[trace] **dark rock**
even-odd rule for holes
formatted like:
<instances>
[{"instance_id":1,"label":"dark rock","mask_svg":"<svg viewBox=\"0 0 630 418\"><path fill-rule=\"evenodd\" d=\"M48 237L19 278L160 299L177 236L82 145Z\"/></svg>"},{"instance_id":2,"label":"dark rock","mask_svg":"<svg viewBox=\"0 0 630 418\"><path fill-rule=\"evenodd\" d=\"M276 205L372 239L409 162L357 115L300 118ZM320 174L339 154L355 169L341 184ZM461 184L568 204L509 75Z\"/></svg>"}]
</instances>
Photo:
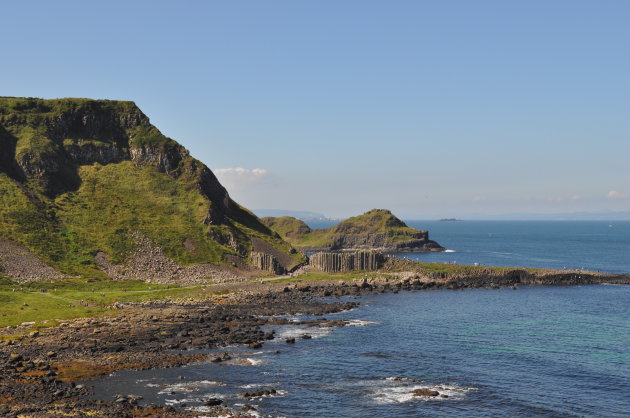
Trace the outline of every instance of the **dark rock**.
<instances>
[{"instance_id":1,"label":"dark rock","mask_svg":"<svg viewBox=\"0 0 630 418\"><path fill-rule=\"evenodd\" d=\"M285 342L289 344L294 344L295 342L295 338L286 338Z\"/></svg>"},{"instance_id":2,"label":"dark rock","mask_svg":"<svg viewBox=\"0 0 630 418\"><path fill-rule=\"evenodd\" d=\"M274 389L259 389L261 390L257 390L245 392L241 395L245 398L248 399L276 394L278 392Z\"/></svg>"},{"instance_id":3,"label":"dark rock","mask_svg":"<svg viewBox=\"0 0 630 418\"><path fill-rule=\"evenodd\" d=\"M439 392L428 388L420 388L415 390L411 393L415 396L432 397L440 396Z\"/></svg>"},{"instance_id":4,"label":"dark rock","mask_svg":"<svg viewBox=\"0 0 630 418\"><path fill-rule=\"evenodd\" d=\"M207 406L217 406L223 404L223 400L222 400L218 398L209 398L204 401L204 405Z\"/></svg>"}]
</instances>

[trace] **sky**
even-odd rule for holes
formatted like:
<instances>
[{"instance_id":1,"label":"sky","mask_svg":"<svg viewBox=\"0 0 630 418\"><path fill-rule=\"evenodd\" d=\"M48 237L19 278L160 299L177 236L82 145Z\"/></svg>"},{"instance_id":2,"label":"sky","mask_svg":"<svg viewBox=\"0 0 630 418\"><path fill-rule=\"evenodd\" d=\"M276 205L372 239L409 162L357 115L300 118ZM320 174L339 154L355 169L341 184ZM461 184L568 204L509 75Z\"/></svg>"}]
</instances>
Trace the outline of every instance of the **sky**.
<instances>
[{"instance_id":1,"label":"sky","mask_svg":"<svg viewBox=\"0 0 630 418\"><path fill-rule=\"evenodd\" d=\"M273 1L24 1L3 2L1 34L0 96L69 97L133 100L163 133L177 140L214 171L236 201L251 209L282 209L320 212L331 217L353 216L373 208L388 208L401 217L421 220L436 217L484 218L529 213L542 214L630 210L630 0L431 1L301 0Z\"/></svg>"}]
</instances>

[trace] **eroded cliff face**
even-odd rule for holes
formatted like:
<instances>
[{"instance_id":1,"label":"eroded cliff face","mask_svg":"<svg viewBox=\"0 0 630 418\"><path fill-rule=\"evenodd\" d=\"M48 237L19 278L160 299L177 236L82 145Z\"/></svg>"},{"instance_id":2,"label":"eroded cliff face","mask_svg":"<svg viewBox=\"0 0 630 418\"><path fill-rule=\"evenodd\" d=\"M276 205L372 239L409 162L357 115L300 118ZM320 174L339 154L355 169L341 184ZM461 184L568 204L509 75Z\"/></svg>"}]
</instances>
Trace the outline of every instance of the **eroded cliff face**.
<instances>
[{"instance_id":1,"label":"eroded cliff face","mask_svg":"<svg viewBox=\"0 0 630 418\"><path fill-rule=\"evenodd\" d=\"M326 247L332 250L349 249L378 249L390 251L443 251L444 249L437 243L428 239L428 232L425 231L407 235L405 241L394 241L390 235L386 234L359 234L337 235L332 235L331 241Z\"/></svg>"},{"instance_id":2,"label":"eroded cliff face","mask_svg":"<svg viewBox=\"0 0 630 418\"><path fill-rule=\"evenodd\" d=\"M167 187L175 198L180 197L173 216L194 216L205 230L203 238L188 237L183 233L180 244L171 243L171 253L180 254L181 261L204 260L204 250L215 261L220 254L235 255L251 262L252 237L256 236L281 253L289 254L291 247L261 223L256 216L233 201L209 168L191 156L187 149L161 133L134 103L102 100L70 99L49 100L0 97L0 175L5 174L6 187L21 190L32 210L53 230L62 235L61 240L78 240L68 245L84 245L88 239L68 224L79 215L84 218L91 214L76 214L75 208L83 196L82 206L95 207L84 199L106 198L107 192L101 188L116 187L116 170L120 171L120 179L136 180L144 185L145 198L154 199L168 212L168 196L158 187ZM112 192L112 198L121 201L116 203L103 201L109 212L120 212L139 219L131 219L115 231L117 235L135 233L135 224L147 236L151 214L143 215L131 196ZM19 242L46 259L46 251L40 243L44 238L39 236L34 241L29 230ZM282 268L289 269L302 260L300 255L276 256ZM20 230L19 220L10 225L0 221L0 238ZM152 170L169 177L174 183L151 174ZM197 203L186 203L180 196L185 194ZM15 213L14 208L6 206L7 213ZM156 194L152 197L150 187L156 187ZM10 181L16 182L18 189L9 185ZM157 231L152 241L160 241ZM181 205L190 205L188 212ZM91 246L103 245L92 241ZM212 242L201 245L200 240ZM105 216L94 212L91 216ZM186 219L187 224L197 222ZM181 253L178 244L186 251ZM65 216L70 209L72 216ZM176 221L173 228L182 222ZM109 167L101 171L100 166Z\"/></svg>"}]
</instances>

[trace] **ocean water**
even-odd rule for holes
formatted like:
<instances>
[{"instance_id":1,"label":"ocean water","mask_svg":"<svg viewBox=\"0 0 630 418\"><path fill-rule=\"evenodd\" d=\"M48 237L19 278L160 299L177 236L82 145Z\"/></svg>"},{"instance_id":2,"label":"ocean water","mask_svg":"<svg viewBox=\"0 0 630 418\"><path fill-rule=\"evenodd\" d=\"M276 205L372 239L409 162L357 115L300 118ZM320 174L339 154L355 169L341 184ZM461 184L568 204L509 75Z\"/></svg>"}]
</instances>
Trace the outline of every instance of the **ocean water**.
<instances>
[{"instance_id":1,"label":"ocean water","mask_svg":"<svg viewBox=\"0 0 630 418\"><path fill-rule=\"evenodd\" d=\"M352 326L333 329L292 326L275 327L278 339L266 343L260 351L234 346L223 350L235 354L233 363L191 365L181 368L119 372L110 377L92 382L99 398L110 399L116 394L140 394L144 401L204 411L203 400L215 396L237 410L246 404L255 406L260 416L315 417L498 416L588 417L630 416L630 286L597 285L568 287L528 287L494 290L481 289L424 291L364 296L356 310L327 316L352 321ZM616 273L630 273L630 222L513 222L469 221L457 222L407 221L410 226L430 230L430 237L453 252L395 255L427 261L485 265L587 269ZM245 400L240 394L257 388L276 389L274 396ZM411 392L419 388L431 388L449 397L425 398L414 397ZM285 344L285 337L298 337L295 345ZM305 340L298 338L306 332L315 338Z\"/></svg>"},{"instance_id":2,"label":"ocean water","mask_svg":"<svg viewBox=\"0 0 630 418\"><path fill-rule=\"evenodd\" d=\"M610 273L630 273L630 221L469 221L446 222L426 221L404 221L411 227L429 230L429 237L450 250L442 253L401 253L393 255L421 261L434 262L448 262L460 264L476 264L494 266L537 267L559 269L580 269ZM333 226L336 222L320 222L309 222L310 227L319 228Z\"/></svg>"},{"instance_id":3,"label":"ocean water","mask_svg":"<svg viewBox=\"0 0 630 418\"><path fill-rule=\"evenodd\" d=\"M146 402L175 405L203 411L202 400L211 397L222 398L227 405L238 409L245 403L255 406L260 416L313 417L512 416L566 417L573 416L629 416L630 409L630 286L611 285L568 287L524 287L517 290L505 289L443 290L371 295L361 298L362 305L355 310L327 316L351 320L353 326L329 329L288 326L276 327L279 338L254 351L235 347L227 348L241 359L231 364L200 364L171 369L119 372L110 377L92 382L99 397L107 399L118 393L143 395ZM257 388L275 388L276 395L246 401L239 394ZM433 388L449 398L416 398L410 393L417 388ZM288 345L283 338L309 333L315 337Z\"/></svg>"}]
</instances>

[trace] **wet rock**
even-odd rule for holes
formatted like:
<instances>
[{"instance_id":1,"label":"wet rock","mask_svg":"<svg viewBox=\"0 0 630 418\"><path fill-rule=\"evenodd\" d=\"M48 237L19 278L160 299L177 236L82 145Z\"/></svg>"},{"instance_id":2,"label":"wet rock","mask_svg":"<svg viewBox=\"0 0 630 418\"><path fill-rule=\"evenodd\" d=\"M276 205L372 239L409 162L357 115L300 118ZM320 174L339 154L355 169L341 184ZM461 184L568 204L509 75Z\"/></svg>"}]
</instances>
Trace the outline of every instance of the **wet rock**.
<instances>
[{"instance_id":1,"label":"wet rock","mask_svg":"<svg viewBox=\"0 0 630 418\"><path fill-rule=\"evenodd\" d=\"M429 388L420 388L415 390L411 393L415 396L430 397L435 397L441 394L437 391Z\"/></svg>"},{"instance_id":2,"label":"wet rock","mask_svg":"<svg viewBox=\"0 0 630 418\"><path fill-rule=\"evenodd\" d=\"M288 344L294 344L295 342L295 338L286 338L285 342Z\"/></svg>"},{"instance_id":3,"label":"wet rock","mask_svg":"<svg viewBox=\"0 0 630 418\"><path fill-rule=\"evenodd\" d=\"M222 400L218 398L209 398L204 401L204 405L207 406L217 406L223 404L223 400Z\"/></svg>"},{"instance_id":4,"label":"wet rock","mask_svg":"<svg viewBox=\"0 0 630 418\"><path fill-rule=\"evenodd\" d=\"M257 390L245 392L241 395L245 398L248 399L265 396L269 396L278 392L274 389L259 389L261 390Z\"/></svg>"},{"instance_id":5,"label":"wet rock","mask_svg":"<svg viewBox=\"0 0 630 418\"><path fill-rule=\"evenodd\" d=\"M303 334L302 336L301 334L301 339L312 339L312 336L309 334Z\"/></svg>"}]
</instances>

